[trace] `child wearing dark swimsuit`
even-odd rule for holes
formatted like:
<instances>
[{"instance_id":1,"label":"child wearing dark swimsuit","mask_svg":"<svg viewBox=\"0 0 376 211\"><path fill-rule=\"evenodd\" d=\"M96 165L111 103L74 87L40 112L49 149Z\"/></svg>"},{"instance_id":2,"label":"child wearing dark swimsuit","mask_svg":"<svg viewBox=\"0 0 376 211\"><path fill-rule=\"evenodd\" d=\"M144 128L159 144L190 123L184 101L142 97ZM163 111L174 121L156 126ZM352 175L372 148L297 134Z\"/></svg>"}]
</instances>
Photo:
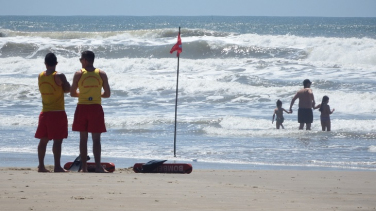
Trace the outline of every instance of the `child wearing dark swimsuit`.
<instances>
[{"instance_id":1,"label":"child wearing dark swimsuit","mask_svg":"<svg viewBox=\"0 0 376 211\"><path fill-rule=\"evenodd\" d=\"M282 123L284 122L283 111L284 111L289 114L292 113L288 111L283 108L282 107L282 103L279 99L276 104L277 106L277 108L275 108L272 121L272 125L274 123L275 115L276 117L276 128L279 129L281 125L282 129L284 129L284 127Z\"/></svg>"},{"instance_id":2,"label":"child wearing dark swimsuit","mask_svg":"<svg viewBox=\"0 0 376 211\"><path fill-rule=\"evenodd\" d=\"M335 109L330 110L330 106L328 105L329 101L329 97L328 96L324 96L322 99L322 103L313 108L316 109L320 108L319 109L319 110L321 113L320 117L322 129L322 131L326 131L324 130L330 131L331 129L331 125L330 114L332 114L333 113Z\"/></svg>"}]
</instances>

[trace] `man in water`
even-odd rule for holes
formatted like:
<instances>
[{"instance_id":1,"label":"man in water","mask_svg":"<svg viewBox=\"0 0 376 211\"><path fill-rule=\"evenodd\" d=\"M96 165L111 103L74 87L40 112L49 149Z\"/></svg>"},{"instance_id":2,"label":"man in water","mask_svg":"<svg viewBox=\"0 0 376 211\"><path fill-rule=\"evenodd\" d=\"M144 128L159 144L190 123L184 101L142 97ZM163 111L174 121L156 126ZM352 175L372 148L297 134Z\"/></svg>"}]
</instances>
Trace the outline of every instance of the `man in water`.
<instances>
[{"instance_id":1,"label":"man in water","mask_svg":"<svg viewBox=\"0 0 376 211\"><path fill-rule=\"evenodd\" d=\"M54 141L52 148L54 156L54 172L66 172L66 170L62 168L60 163L62 142L64 138L67 138L68 134L68 122L65 108L64 93L68 93L70 89L70 85L63 73L56 72L57 59L56 55L52 53L48 53L45 57L45 62L46 70L39 74L38 79L38 84L42 99L42 104L43 106L42 111L39 116L39 120L37 130L34 137L40 139L38 147L38 157L39 161L38 172L50 172L45 168L44 161L47 145L50 139Z\"/></svg>"},{"instance_id":2,"label":"man in water","mask_svg":"<svg viewBox=\"0 0 376 211\"><path fill-rule=\"evenodd\" d=\"M292 106L293 106L296 99L299 99L298 120L300 124L299 128L301 131L304 127L304 124L306 124L306 130L310 130L311 128L311 124L313 121L313 113L312 108L314 108L315 104L314 96L312 91L310 87L312 83L309 79L305 79L303 82L304 88L303 88L297 92L295 96L293 98L290 105L290 111L292 114Z\"/></svg>"},{"instance_id":3,"label":"man in water","mask_svg":"<svg viewBox=\"0 0 376 211\"><path fill-rule=\"evenodd\" d=\"M88 133L92 133L93 146L93 150L96 166L95 171L100 173L107 172L101 165L101 133L106 132L103 108L101 107L101 98L109 98L111 94L107 76L105 72L93 66L95 55L92 51L83 51L80 60L82 66L81 70L75 73L70 93L72 97L78 97L78 102L74 116L74 121L71 130L80 132L80 153L82 165L81 170L83 172L87 172L87 149ZM78 88L80 92L76 92ZM102 87L104 92L102 94Z\"/></svg>"}]
</instances>

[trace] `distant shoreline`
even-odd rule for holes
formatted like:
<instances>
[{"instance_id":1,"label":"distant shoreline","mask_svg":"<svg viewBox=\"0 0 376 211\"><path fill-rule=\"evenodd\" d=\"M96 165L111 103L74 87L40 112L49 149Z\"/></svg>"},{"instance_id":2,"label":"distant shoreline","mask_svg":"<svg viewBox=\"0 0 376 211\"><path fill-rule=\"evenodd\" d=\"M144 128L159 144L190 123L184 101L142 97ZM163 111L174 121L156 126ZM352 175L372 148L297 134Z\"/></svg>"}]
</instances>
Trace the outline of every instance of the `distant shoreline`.
<instances>
[{"instance_id":1,"label":"distant shoreline","mask_svg":"<svg viewBox=\"0 0 376 211\"><path fill-rule=\"evenodd\" d=\"M193 167L193 171L198 170L266 170L274 170L278 171L283 170L306 171L347 171L372 172L376 172L376 170L366 169L343 168L327 167L305 166L293 166L271 165L259 165L245 164L223 163L206 162L194 161L182 161L177 158L172 159L166 158L168 163L190 163ZM21 158L19 153L8 153L0 152L0 159L1 163L0 168L18 168L23 169L36 170L38 163L37 158L37 154L30 154L26 153L24 158ZM111 162L115 164L115 172L119 169L125 169L133 167L134 163L143 163L147 162L153 159L145 159L123 158L102 157L102 162ZM61 159L62 160L61 164L63 167L66 162L72 162L75 157L63 155ZM49 166L53 166L53 157L51 154L47 154L45 158L45 163Z\"/></svg>"}]
</instances>

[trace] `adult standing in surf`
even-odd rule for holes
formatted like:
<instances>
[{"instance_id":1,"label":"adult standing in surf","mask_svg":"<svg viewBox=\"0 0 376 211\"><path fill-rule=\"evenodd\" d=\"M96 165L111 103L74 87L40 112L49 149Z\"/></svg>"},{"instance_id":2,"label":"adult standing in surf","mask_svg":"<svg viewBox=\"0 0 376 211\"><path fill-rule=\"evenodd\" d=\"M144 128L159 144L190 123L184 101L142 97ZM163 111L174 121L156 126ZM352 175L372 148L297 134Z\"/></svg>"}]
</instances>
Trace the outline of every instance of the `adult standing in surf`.
<instances>
[{"instance_id":1,"label":"adult standing in surf","mask_svg":"<svg viewBox=\"0 0 376 211\"><path fill-rule=\"evenodd\" d=\"M80 60L82 66L81 70L75 73L70 93L72 97L78 97L78 103L76 108L72 130L80 132L80 153L82 165L81 170L83 172L87 172L87 149L88 133L92 133L93 146L93 150L96 166L95 171L100 173L107 172L101 165L101 133L106 132L105 122L103 109L101 105L101 98L109 98L111 94L107 76L105 72L99 69L94 67L95 54L91 51L83 51ZM103 87L103 93L101 92ZM79 92L76 92L78 88Z\"/></svg>"},{"instance_id":2,"label":"adult standing in surf","mask_svg":"<svg viewBox=\"0 0 376 211\"><path fill-rule=\"evenodd\" d=\"M38 157L39 163L38 168L38 172L50 172L45 167L44 161L47 145L50 139L54 141L52 149L54 156L54 172L66 172L66 170L62 168L60 162L63 139L68 137L68 121L65 109L64 93L68 93L70 89L70 85L63 73L58 73L56 70L56 65L58 64L56 55L52 53L48 53L45 57L45 62L46 70L39 74L38 79L38 84L42 99L42 104L43 106L42 111L39 116L38 126L35 134L35 138L39 138L40 140L38 147Z\"/></svg>"},{"instance_id":3,"label":"adult standing in surf","mask_svg":"<svg viewBox=\"0 0 376 211\"><path fill-rule=\"evenodd\" d=\"M310 88L312 83L309 79L305 79L303 82L304 87L297 92L291 101L290 107L290 111L292 114L292 106L293 106L296 99L299 99L298 120L300 124L299 129L301 130L303 129L305 124L306 124L306 130L310 130L311 129L311 125L313 121L313 113L312 108L316 107L315 106L315 102L313 93L311 88Z\"/></svg>"}]
</instances>

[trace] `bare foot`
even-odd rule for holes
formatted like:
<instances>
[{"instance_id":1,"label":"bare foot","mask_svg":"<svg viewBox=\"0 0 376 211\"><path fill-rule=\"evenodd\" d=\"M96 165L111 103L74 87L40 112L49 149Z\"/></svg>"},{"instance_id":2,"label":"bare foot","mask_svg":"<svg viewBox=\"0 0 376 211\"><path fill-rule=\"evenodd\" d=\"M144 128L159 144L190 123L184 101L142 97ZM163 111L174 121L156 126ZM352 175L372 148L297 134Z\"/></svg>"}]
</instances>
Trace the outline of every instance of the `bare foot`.
<instances>
[{"instance_id":1,"label":"bare foot","mask_svg":"<svg viewBox=\"0 0 376 211\"><path fill-rule=\"evenodd\" d=\"M100 167L96 167L95 172L98 173L110 173L101 166Z\"/></svg>"},{"instance_id":2,"label":"bare foot","mask_svg":"<svg viewBox=\"0 0 376 211\"><path fill-rule=\"evenodd\" d=\"M87 173L89 171L86 169L81 169L79 172L83 173Z\"/></svg>"},{"instance_id":3,"label":"bare foot","mask_svg":"<svg viewBox=\"0 0 376 211\"><path fill-rule=\"evenodd\" d=\"M54 171L56 173L60 173L71 172L61 167L57 167L59 168L55 168Z\"/></svg>"},{"instance_id":4,"label":"bare foot","mask_svg":"<svg viewBox=\"0 0 376 211\"><path fill-rule=\"evenodd\" d=\"M44 167L40 167L42 168L38 167L38 172L43 173L49 173L51 172Z\"/></svg>"}]
</instances>

